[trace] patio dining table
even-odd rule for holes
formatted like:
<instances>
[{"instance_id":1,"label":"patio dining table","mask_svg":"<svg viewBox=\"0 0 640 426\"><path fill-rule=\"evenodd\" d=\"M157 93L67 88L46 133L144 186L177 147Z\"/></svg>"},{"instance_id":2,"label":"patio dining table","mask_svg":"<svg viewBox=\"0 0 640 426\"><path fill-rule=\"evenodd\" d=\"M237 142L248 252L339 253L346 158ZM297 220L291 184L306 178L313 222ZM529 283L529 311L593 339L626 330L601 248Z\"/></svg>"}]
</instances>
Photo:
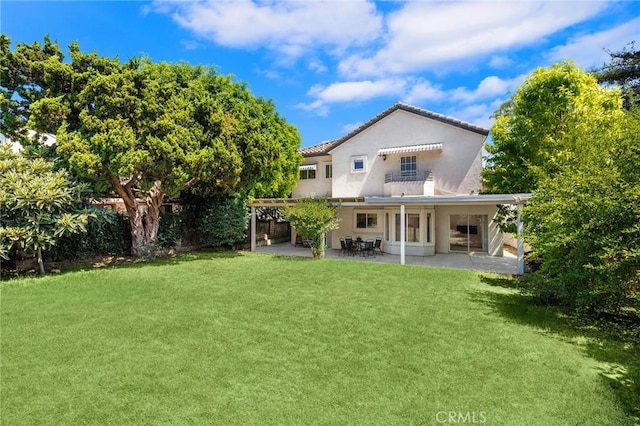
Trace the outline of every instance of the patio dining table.
<instances>
[{"instance_id":1,"label":"patio dining table","mask_svg":"<svg viewBox=\"0 0 640 426\"><path fill-rule=\"evenodd\" d=\"M363 240L353 240L353 249L354 253L360 253L361 256L364 256L365 254L367 241Z\"/></svg>"}]
</instances>

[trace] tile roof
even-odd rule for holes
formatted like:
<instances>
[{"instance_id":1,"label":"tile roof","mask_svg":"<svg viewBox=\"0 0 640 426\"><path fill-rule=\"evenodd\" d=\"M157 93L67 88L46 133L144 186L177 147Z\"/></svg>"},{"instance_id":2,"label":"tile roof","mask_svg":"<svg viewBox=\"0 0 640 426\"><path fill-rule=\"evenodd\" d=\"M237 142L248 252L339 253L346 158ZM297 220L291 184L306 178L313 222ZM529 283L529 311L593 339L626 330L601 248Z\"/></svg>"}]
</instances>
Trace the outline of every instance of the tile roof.
<instances>
[{"instance_id":1,"label":"tile roof","mask_svg":"<svg viewBox=\"0 0 640 426\"><path fill-rule=\"evenodd\" d=\"M301 149L299 152L304 156L316 156L327 155L329 150L331 150L335 144L340 140L336 139L338 140L326 141L316 145Z\"/></svg>"},{"instance_id":2,"label":"tile roof","mask_svg":"<svg viewBox=\"0 0 640 426\"><path fill-rule=\"evenodd\" d=\"M377 115L368 121L339 139L324 142L310 147L304 148L299 151L305 157L328 155L332 150L351 138L389 115L397 110L401 110L419 115L449 125L473 132L484 136L488 136L489 130L482 127L447 116L410 105L399 102Z\"/></svg>"}]
</instances>

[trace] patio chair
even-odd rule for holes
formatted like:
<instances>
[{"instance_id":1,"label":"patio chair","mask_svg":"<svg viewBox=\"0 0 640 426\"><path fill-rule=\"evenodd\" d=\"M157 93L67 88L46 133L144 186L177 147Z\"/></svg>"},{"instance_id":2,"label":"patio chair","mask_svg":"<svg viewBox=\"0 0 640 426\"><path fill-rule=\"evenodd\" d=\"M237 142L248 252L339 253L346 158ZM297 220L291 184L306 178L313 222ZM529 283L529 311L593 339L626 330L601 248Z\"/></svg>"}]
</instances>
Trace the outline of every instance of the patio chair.
<instances>
[{"instance_id":1,"label":"patio chair","mask_svg":"<svg viewBox=\"0 0 640 426\"><path fill-rule=\"evenodd\" d=\"M362 247L361 251L361 255L364 256L374 256L375 258L374 247L374 241L375 240L371 239L370 240L366 240L364 243L364 247Z\"/></svg>"},{"instance_id":2,"label":"patio chair","mask_svg":"<svg viewBox=\"0 0 640 426\"><path fill-rule=\"evenodd\" d=\"M383 253L381 249L381 245L382 239L380 238L376 238L374 245L374 248L373 253L379 252L380 255L383 255Z\"/></svg>"},{"instance_id":3,"label":"patio chair","mask_svg":"<svg viewBox=\"0 0 640 426\"><path fill-rule=\"evenodd\" d=\"M354 256L357 251L358 248L356 244L351 238L347 237L345 240L346 252L346 254L353 256Z\"/></svg>"},{"instance_id":4,"label":"patio chair","mask_svg":"<svg viewBox=\"0 0 640 426\"><path fill-rule=\"evenodd\" d=\"M342 255L346 256L347 253L348 255L348 250L347 245L344 239L341 238L340 240L340 244L341 248L340 247L339 255L343 254Z\"/></svg>"}]
</instances>

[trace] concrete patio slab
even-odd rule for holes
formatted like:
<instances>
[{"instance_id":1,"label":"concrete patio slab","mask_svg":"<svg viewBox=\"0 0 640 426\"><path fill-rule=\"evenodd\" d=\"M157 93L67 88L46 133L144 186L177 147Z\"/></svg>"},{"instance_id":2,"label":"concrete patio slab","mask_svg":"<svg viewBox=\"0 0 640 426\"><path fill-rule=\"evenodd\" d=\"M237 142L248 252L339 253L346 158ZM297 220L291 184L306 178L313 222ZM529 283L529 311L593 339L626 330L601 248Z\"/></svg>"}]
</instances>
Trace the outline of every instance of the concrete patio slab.
<instances>
[{"instance_id":1,"label":"concrete patio slab","mask_svg":"<svg viewBox=\"0 0 640 426\"><path fill-rule=\"evenodd\" d=\"M432 256L405 256L405 264L430 267L437 267L472 270L509 275L517 272L517 258L505 251L505 255L501 257L490 256L483 253L461 253L439 254ZM294 246L289 243L283 243L256 247L256 252L299 257L312 257L311 249L298 246ZM349 261L355 261L400 264L400 256L388 254L378 255L374 257L350 256L343 256L339 254L340 250L327 249L324 257Z\"/></svg>"}]
</instances>

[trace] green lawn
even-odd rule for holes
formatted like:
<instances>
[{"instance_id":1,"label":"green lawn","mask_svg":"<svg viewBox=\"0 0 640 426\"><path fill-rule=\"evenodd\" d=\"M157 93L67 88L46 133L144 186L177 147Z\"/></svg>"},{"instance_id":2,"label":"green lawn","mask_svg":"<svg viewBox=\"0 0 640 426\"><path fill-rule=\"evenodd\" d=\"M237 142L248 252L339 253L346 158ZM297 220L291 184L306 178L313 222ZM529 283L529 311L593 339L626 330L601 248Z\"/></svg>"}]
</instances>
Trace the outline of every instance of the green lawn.
<instances>
[{"instance_id":1,"label":"green lawn","mask_svg":"<svg viewBox=\"0 0 640 426\"><path fill-rule=\"evenodd\" d=\"M603 357L590 354L590 339L553 331L559 317L533 320L541 314L510 289L496 285L506 281L465 271L346 261L297 259L245 253L198 253L148 264L74 272L41 278L12 280L1 284L1 421L3 425L70 424L381 424L437 424L452 411L478 423L512 425L634 425L626 399L604 374L615 367Z\"/></svg>"}]
</instances>

